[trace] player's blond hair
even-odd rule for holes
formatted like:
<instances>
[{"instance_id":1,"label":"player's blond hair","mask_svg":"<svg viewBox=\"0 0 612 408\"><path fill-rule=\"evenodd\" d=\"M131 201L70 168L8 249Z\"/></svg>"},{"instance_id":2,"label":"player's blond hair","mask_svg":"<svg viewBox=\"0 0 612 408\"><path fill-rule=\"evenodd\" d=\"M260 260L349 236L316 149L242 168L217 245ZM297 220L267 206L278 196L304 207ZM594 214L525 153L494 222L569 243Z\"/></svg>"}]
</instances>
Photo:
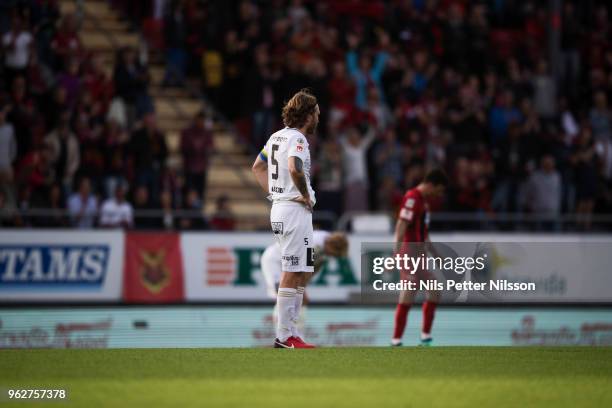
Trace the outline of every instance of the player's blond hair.
<instances>
[{"instance_id":1,"label":"player's blond hair","mask_svg":"<svg viewBox=\"0 0 612 408\"><path fill-rule=\"evenodd\" d=\"M300 128L304 126L308 120L308 116L315 112L317 104L317 98L307 89L303 89L298 92L288 101L286 103L282 110L282 117L285 125L292 128Z\"/></svg>"}]
</instances>

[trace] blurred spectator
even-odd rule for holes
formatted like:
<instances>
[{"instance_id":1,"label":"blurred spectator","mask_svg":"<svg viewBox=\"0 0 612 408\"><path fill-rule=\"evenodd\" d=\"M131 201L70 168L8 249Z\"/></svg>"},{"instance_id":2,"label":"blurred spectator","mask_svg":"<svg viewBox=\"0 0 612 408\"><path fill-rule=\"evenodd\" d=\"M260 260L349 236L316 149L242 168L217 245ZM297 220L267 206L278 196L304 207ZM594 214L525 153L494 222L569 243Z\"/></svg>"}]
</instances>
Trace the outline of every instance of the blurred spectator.
<instances>
[{"instance_id":1,"label":"blurred spectator","mask_svg":"<svg viewBox=\"0 0 612 408\"><path fill-rule=\"evenodd\" d=\"M17 75L24 75L30 59L34 39L31 33L27 30L25 21L16 12L13 17L11 30L5 33L2 38L2 44L5 56L4 63L4 73L6 84L9 85Z\"/></svg>"},{"instance_id":2,"label":"blurred spectator","mask_svg":"<svg viewBox=\"0 0 612 408\"><path fill-rule=\"evenodd\" d=\"M212 122L206 119L204 112L199 112L194 119L192 124L181 133L180 147L183 160L183 166L187 188L194 188L197 193L200 197L205 197L206 176L209 164L209 157L213 149Z\"/></svg>"},{"instance_id":3,"label":"blurred spectator","mask_svg":"<svg viewBox=\"0 0 612 408\"><path fill-rule=\"evenodd\" d=\"M98 210L97 200L91 191L91 184L89 179L85 178L80 180L78 191L71 195L68 200L68 210L72 225L77 228L82 229L92 228L94 226L95 220Z\"/></svg>"},{"instance_id":4,"label":"blurred spectator","mask_svg":"<svg viewBox=\"0 0 612 408\"><path fill-rule=\"evenodd\" d=\"M2 189L0 189L0 227L10 227L21 226L22 222L21 222L17 208L14 204L7 200L6 192Z\"/></svg>"},{"instance_id":5,"label":"blurred spectator","mask_svg":"<svg viewBox=\"0 0 612 408\"><path fill-rule=\"evenodd\" d=\"M449 118L450 122L453 126L456 137L455 143L463 153L472 152L478 146L487 142L486 137L486 115L482 108L481 101L478 94L478 89L469 85L464 85L459 89L458 96L458 100L449 107Z\"/></svg>"},{"instance_id":6,"label":"blurred spectator","mask_svg":"<svg viewBox=\"0 0 612 408\"><path fill-rule=\"evenodd\" d=\"M371 87L368 92L368 97L365 111L369 114L379 131L384 131L390 128L393 121L393 117L388 107L381 99L379 92L376 87Z\"/></svg>"},{"instance_id":7,"label":"blurred spectator","mask_svg":"<svg viewBox=\"0 0 612 408\"><path fill-rule=\"evenodd\" d=\"M536 72L533 78L534 98L534 104L535 110L543 119L552 119L557 112L556 105L557 97L556 82L549 70L548 64L545 60L541 60L537 63Z\"/></svg>"},{"instance_id":8,"label":"blurred spectator","mask_svg":"<svg viewBox=\"0 0 612 408\"><path fill-rule=\"evenodd\" d=\"M252 118L252 142L259 150L269 136L275 124L275 119L276 115L275 108L279 102L278 97L275 92L280 75L280 72L271 67L268 52L266 47L262 45L255 50L255 66L248 71L242 95L243 112Z\"/></svg>"},{"instance_id":9,"label":"blurred spectator","mask_svg":"<svg viewBox=\"0 0 612 408\"><path fill-rule=\"evenodd\" d=\"M489 114L489 124L491 135L491 142L495 145L503 142L507 135L508 128L510 124L520 122L521 118L520 112L514 104L514 96L511 90L504 90L498 98L497 104L492 107Z\"/></svg>"},{"instance_id":10,"label":"blurred spectator","mask_svg":"<svg viewBox=\"0 0 612 408\"><path fill-rule=\"evenodd\" d=\"M82 56L83 50L81 42L77 33L77 22L75 16L72 14L65 14L62 18L59 27L54 36L51 43L51 48L54 53L54 65L55 69L60 69L69 58L79 58Z\"/></svg>"},{"instance_id":11,"label":"blurred spectator","mask_svg":"<svg viewBox=\"0 0 612 408\"><path fill-rule=\"evenodd\" d=\"M352 127L347 130L346 135L339 140L343 150L345 182L345 200L344 211L368 211L368 196L367 191L369 183L367 170L366 153L376 136L374 128L370 127L363 138L361 134L357 128Z\"/></svg>"},{"instance_id":12,"label":"blurred spectator","mask_svg":"<svg viewBox=\"0 0 612 408\"><path fill-rule=\"evenodd\" d=\"M560 214L561 206L561 194L562 190L560 173L555 169L555 158L551 155L547 154L541 158L541 162L540 169L533 172L527 181L526 204L528 209L533 213L543 216L542 227L548 230L558 230L559 226L555 221L556 217Z\"/></svg>"},{"instance_id":13,"label":"blurred spectator","mask_svg":"<svg viewBox=\"0 0 612 408\"><path fill-rule=\"evenodd\" d=\"M343 61L336 61L333 65L332 76L329 81L328 90L330 97L330 110L329 117L332 122L340 122L351 113L355 99L355 84L349 80L346 71L346 67Z\"/></svg>"},{"instance_id":14,"label":"blurred spectator","mask_svg":"<svg viewBox=\"0 0 612 408\"><path fill-rule=\"evenodd\" d=\"M12 182L13 178L13 163L17 156L17 146L15 138L15 133L12 124L6 121L8 107L6 106L0 108L0 184Z\"/></svg>"},{"instance_id":15,"label":"blurred spectator","mask_svg":"<svg viewBox=\"0 0 612 408\"><path fill-rule=\"evenodd\" d=\"M46 195L48 187L57 182L55 176L55 172L50 163L51 152L51 148L45 145L41 148L32 150L25 155L19 162L15 173L16 179L20 186L22 192L26 192L27 195ZM12 202L15 197L10 197Z\"/></svg>"},{"instance_id":16,"label":"blurred spectator","mask_svg":"<svg viewBox=\"0 0 612 408\"><path fill-rule=\"evenodd\" d=\"M373 63L370 55L363 53L359 54L357 49L360 39L352 33L347 36L347 42L349 45L349 50L346 55L346 64L348 72L352 77L356 87L356 95L355 104L360 109L365 110L367 106L367 98L368 88L372 86L376 87L380 99L384 102L384 96L381 82L381 78L389 55L382 49L375 54ZM380 39L381 43L386 44L388 41L388 34L379 30Z\"/></svg>"},{"instance_id":17,"label":"blurred spectator","mask_svg":"<svg viewBox=\"0 0 612 408\"><path fill-rule=\"evenodd\" d=\"M226 114L229 119L236 120L240 112L240 104L236 102L239 101L243 95L241 91L244 74L248 67L245 64L246 57L247 42L242 39L240 39L236 30L230 30L224 33L225 38L224 61L224 77L222 97L222 101L219 107Z\"/></svg>"},{"instance_id":18,"label":"blurred spectator","mask_svg":"<svg viewBox=\"0 0 612 408\"><path fill-rule=\"evenodd\" d=\"M11 89L10 110L7 116L7 120L13 124L17 141L18 151L18 156L21 157L36 145L35 140L34 128L35 110L35 101L27 94L27 85L24 77L20 75L14 78L12 84Z\"/></svg>"},{"instance_id":19,"label":"blurred spectator","mask_svg":"<svg viewBox=\"0 0 612 408\"><path fill-rule=\"evenodd\" d=\"M571 155L570 162L573 165L576 188L576 203L577 225L579 229L589 230L591 226L592 215L594 208L598 184L598 174L594 143L590 127L583 126L578 136Z\"/></svg>"},{"instance_id":20,"label":"blurred spectator","mask_svg":"<svg viewBox=\"0 0 612 408\"><path fill-rule=\"evenodd\" d=\"M69 121L69 113L66 111L61 114L57 128L47 135L45 139L45 144L49 147L50 159L50 165L55 169L55 178L62 183L65 191L70 191L72 188L73 178L80 164L80 152L78 140L70 128Z\"/></svg>"},{"instance_id":21,"label":"blurred spectator","mask_svg":"<svg viewBox=\"0 0 612 408\"><path fill-rule=\"evenodd\" d=\"M39 216L37 214L33 223L36 227L47 227L60 228L69 226L68 218L66 216L65 202L62 188L58 183L54 183L50 188L47 196L43 197L41 201L31 207L35 209L40 209L45 212Z\"/></svg>"},{"instance_id":22,"label":"blurred spectator","mask_svg":"<svg viewBox=\"0 0 612 408\"><path fill-rule=\"evenodd\" d=\"M402 148L400 144L397 140L396 131L392 128L388 128L384 133L381 142L376 145L374 149L375 164L377 169L377 185L381 185L383 180L389 178L394 181L396 185L400 185L402 181Z\"/></svg>"},{"instance_id":23,"label":"blurred spectator","mask_svg":"<svg viewBox=\"0 0 612 408\"><path fill-rule=\"evenodd\" d=\"M316 191L317 197L317 210L322 211L330 211L337 217L341 216L343 204L343 181L344 177L343 170L343 160L341 147L336 140L331 140L324 143L319 156L315 162L318 167L316 175L317 183L317 187Z\"/></svg>"},{"instance_id":24,"label":"blurred spectator","mask_svg":"<svg viewBox=\"0 0 612 408\"><path fill-rule=\"evenodd\" d=\"M29 59L29 63L25 74L29 85L29 92L39 106L40 105L46 102L47 95L55 81L55 77L53 73L49 68L49 67L40 61L37 53L32 53Z\"/></svg>"},{"instance_id":25,"label":"blurred spectator","mask_svg":"<svg viewBox=\"0 0 612 408\"><path fill-rule=\"evenodd\" d=\"M236 222L235 217L231 208L229 204L229 199L226 195L222 195L217 198L215 211L210 220L210 225L213 230L224 231L229 231L234 230L236 226Z\"/></svg>"},{"instance_id":26,"label":"blurred spectator","mask_svg":"<svg viewBox=\"0 0 612 408\"><path fill-rule=\"evenodd\" d=\"M130 48L124 48L119 51L114 71L113 80L116 93L121 98L128 104L134 108L136 117L139 118L146 113L153 112L153 105L148 92L147 88L149 77L146 67L139 63L136 58L136 52Z\"/></svg>"},{"instance_id":27,"label":"blurred spectator","mask_svg":"<svg viewBox=\"0 0 612 408\"><path fill-rule=\"evenodd\" d=\"M590 112L590 121L593 135L596 140L608 140L612 139L612 112L609 108L606 94L602 91L598 91L594 97L594 105Z\"/></svg>"},{"instance_id":28,"label":"blurred spectator","mask_svg":"<svg viewBox=\"0 0 612 408\"><path fill-rule=\"evenodd\" d=\"M114 94L114 88L113 83L106 73L103 66L103 60L101 55L93 55L90 60L88 68L83 75L83 80L82 84L89 92L93 101L97 103L101 104L100 110L105 113L107 112Z\"/></svg>"},{"instance_id":29,"label":"blurred spectator","mask_svg":"<svg viewBox=\"0 0 612 408\"><path fill-rule=\"evenodd\" d=\"M134 204L133 206L134 212L134 227L137 229L161 229L162 223L158 221L158 217L153 214L154 208L151 204L148 191L146 186L138 186L135 191L133 200Z\"/></svg>"},{"instance_id":30,"label":"blurred spectator","mask_svg":"<svg viewBox=\"0 0 612 408\"><path fill-rule=\"evenodd\" d=\"M169 6L164 19L164 32L166 51L166 70L163 82L163 86L182 86L185 80L187 56L185 48L187 37L187 25L184 14L185 2L172 1Z\"/></svg>"},{"instance_id":31,"label":"blurred spectator","mask_svg":"<svg viewBox=\"0 0 612 408\"><path fill-rule=\"evenodd\" d=\"M576 84L580 74L581 59L579 50L583 38L584 30L581 19L576 14L576 10L574 4L570 1L563 2L563 11L561 24L563 28L561 31L561 58L560 74L561 82L570 96L575 97L578 91Z\"/></svg>"},{"instance_id":32,"label":"blurred spectator","mask_svg":"<svg viewBox=\"0 0 612 408\"><path fill-rule=\"evenodd\" d=\"M30 19L36 38L37 51L41 60L46 64L50 64L53 59L53 51L49 45L51 43L57 27L57 21L60 17L59 0L42 0L44 1L30 2ZM36 53L31 54L35 55Z\"/></svg>"},{"instance_id":33,"label":"blurred spectator","mask_svg":"<svg viewBox=\"0 0 612 408\"><path fill-rule=\"evenodd\" d=\"M126 186L121 184L115 188L114 197L111 197L102 203L100 210L99 226L106 228L131 228L133 225L133 209L130 203L126 201Z\"/></svg>"},{"instance_id":34,"label":"blurred spectator","mask_svg":"<svg viewBox=\"0 0 612 408\"><path fill-rule=\"evenodd\" d=\"M130 140L129 151L133 161L136 181L137 184L146 186L153 198L159 197L159 193L162 173L164 171L168 154L165 137L158 129L155 114L149 113L142 119L142 126L134 132Z\"/></svg>"},{"instance_id":35,"label":"blurred spectator","mask_svg":"<svg viewBox=\"0 0 612 408\"><path fill-rule=\"evenodd\" d=\"M179 223L180 229L191 230L202 230L207 228L203 213L203 204L196 189L192 188L187 191L184 201L183 211L187 211L181 218Z\"/></svg>"},{"instance_id":36,"label":"blurred spectator","mask_svg":"<svg viewBox=\"0 0 612 408\"><path fill-rule=\"evenodd\" d=\"M81 89L81 76L79 70L79 61L75 58L70 58L67 63L65 71L59 74L57 81L58 85L64 89L66 93L66 103L70 108L74 108Z\"/></svg>"}]
</instances>

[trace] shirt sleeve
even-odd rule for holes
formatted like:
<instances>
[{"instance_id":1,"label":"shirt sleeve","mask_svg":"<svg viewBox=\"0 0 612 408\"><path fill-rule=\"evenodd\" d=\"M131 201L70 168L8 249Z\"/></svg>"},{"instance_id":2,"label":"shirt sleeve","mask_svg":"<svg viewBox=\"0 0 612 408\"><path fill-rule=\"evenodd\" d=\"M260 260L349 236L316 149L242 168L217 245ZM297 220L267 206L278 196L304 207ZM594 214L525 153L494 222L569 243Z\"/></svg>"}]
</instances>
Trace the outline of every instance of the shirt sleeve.
<instances>
[{"instance_id":1,"label":"shirt sleeve","mask_svg":"<svg viewBox=\"0 0 612 408\"><path fill-rule=\"evenodd\" d=\"M420 205L414 197L410 196L406 196L403 200L401 210L400 208L399 218L404 220L408 222L413 222L418 215L420 210Z\"/></svg>"},{"instance_id":2,"label":"shirt sleeve","mask_svg":"<svg viewBox=\"0 0 612 408\"><path fill-rule=\"evenodd\" d=\"M307 148L306 142L303 136L299 135L291 138L288 142L289 144L288 153L288 157L297 157L304 161L306 160L308 146Z\"/></svg>"}]
</instances>

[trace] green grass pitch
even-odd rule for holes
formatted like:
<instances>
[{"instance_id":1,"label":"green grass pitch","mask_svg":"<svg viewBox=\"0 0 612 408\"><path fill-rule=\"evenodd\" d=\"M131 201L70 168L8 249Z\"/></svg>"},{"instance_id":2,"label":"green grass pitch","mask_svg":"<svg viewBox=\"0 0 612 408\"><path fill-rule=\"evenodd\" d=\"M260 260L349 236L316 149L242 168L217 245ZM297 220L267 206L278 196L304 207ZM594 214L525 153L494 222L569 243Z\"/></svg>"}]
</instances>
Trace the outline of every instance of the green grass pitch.
<instances>
[{"instance_id":1,"label":"green grass pitch","mask_svg":"<svg viewBox=\"0 0 612 408\"><path fill-rule=\"evenodd\" d=\"M237 407L241 408L276 407L524 407L612 407L612 348L553 348L430 347L426 348L334 348L311 350L244 349L126 349L102 350L0 350L0 388L65 388L69 390L67 407L158 407ZM9 402L3 397L0 407L44 406L39 403ZM63 406L52 403L46 406Z\"/></svg>"}]
</instances>

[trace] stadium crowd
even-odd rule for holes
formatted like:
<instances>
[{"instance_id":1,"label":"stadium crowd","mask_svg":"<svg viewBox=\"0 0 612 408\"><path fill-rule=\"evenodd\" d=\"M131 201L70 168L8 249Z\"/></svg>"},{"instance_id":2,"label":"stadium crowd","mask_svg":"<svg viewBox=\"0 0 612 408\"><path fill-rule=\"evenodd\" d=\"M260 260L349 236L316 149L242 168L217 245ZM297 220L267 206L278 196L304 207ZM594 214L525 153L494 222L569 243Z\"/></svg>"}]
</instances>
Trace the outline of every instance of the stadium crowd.
<instances>
[{"instance_id":1,"label":"stadium crowd","mask_svg":"<svg viewBox=\"0 0 612 408\"><path fill-rule=\"evenodd\" d=\"M612 56L609 5L602 1L565 1L558 20L549 15L548 2L504 0L474 1L457 0L321 1L284 0L254 1L149 0L138 2L109 1L153 41L146 27L162 27L166 59L165 86L182 86L187 76L201 75L203 94L227 117L235 122L255 153L280 124L280 107L295 91L308 86L320 101L321 121L314 147L313 169L318 209L340 214L346 211L396 210L404 190L416 185L428 167L441 166L452 176L447 201L436 206L446 211L492 214L501 212L543 214L541 228L556 229L558 215L577 214L575 228L590 229L592 213L612 213ZM83 51L71 15L59 20L56 1L25 1L9 13L11 21L2 21L4 62L0 120L0 208L78 208L78 217L44 222L107 225L107 221L135 224L120 217L126 204L137 209L163 208L163 213L200 206L205 193L202 164L191 148L184 148L185 175L166 170L166 140L158 130L147 86L149 77L133 49L121 50L112 78L105 77L98 57ZM185 142L201 137L201 155L209 148L210 135L200 115L184 133ZM559 53L551 63L549 22L558 33ZM181 225L162 216L150 227ZM104 217L104 208L112 208L116 216ZM227 201L218 203L221 213L227 209Z\"/></svg>"}]
</instances>

